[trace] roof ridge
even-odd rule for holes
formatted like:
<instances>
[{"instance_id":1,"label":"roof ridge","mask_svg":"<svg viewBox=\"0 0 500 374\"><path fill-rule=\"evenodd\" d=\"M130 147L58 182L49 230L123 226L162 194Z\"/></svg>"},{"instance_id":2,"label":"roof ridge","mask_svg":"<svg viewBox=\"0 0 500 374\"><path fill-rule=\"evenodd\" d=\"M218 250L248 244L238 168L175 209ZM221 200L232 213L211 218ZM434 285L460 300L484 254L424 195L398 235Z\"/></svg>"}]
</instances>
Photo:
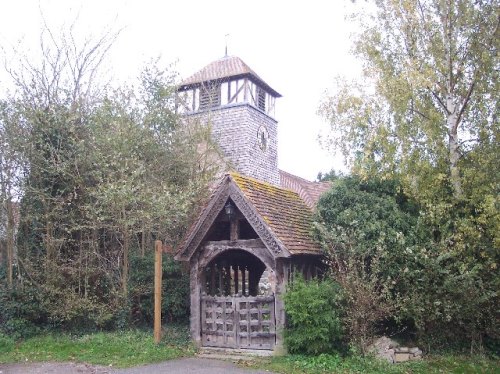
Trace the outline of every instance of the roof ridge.
<instances>
[{"instance_id":1,"label":"roof ridge","mask_svg":"<svg viewBox=\"0 0 500 374\"><path fill-rule=\"evenodd\" d=\"M298 193L294 190L280 185L278 186L268 182L252 177L245 175L232 171L228 173L225 174L228 175L232 178L234 174L234 176L244 179L246 179L274 188L281 190L288 191L293 193L300 197Z\"/></svg>"},{"instance_id":2,"label":"roof ridge","mask_svg":"<svg viewBox=\"0 0 500 374\"><path fill-rule=\"evenodd\" d=\"M248 64L243 61L240 57L236 56L224 56L220 58L212 61L207 64L197 71L186 78L182 80L181 84L189 84L193 83L193 80L198 80L201 75L205 73L216 65L221 62L228 62L232 60L233 63L240 64L243 69L239 74L250 74L261 80L262 80ZM222 73L223 77L215 78L217 79L224 78L226 73Z\"/></svg>"},{"instance_id":3,"label":"roof ridge","mask_svg":"<svg viewBox=\"0 0 500 374\"><path fill-rule=\"evenodd\" d=\"M313 182L280 169L279 171L281 184L287 186L298 194L310 208L314 210L317 203L321 194L325 192L325 188L330 188L331 184L329 181L321 181L323 182L315 181Z\"/></svg>"}]
</instances>

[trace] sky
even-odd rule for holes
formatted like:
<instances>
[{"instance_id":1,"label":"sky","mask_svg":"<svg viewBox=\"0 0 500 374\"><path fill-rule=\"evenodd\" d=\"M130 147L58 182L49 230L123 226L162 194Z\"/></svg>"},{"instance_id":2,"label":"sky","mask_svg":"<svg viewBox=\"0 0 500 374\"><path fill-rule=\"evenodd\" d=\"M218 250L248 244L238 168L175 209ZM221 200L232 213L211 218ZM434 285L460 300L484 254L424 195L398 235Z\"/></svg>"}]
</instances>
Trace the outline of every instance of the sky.
<instances>
[{"instance_id":1,"label":"sky","mask_svg":"<svg viewBox=\"0 0 500 374\"><path fill-rule=\"evenodd\" d=\"M77 19L75 33L82 38L100 36L106 28L121 31L106 60L107 71L112 80L132 82L143 67L154 58L161 57L160 61L165 67L173 63L181 78L186 78L211 62L224 56L227 39L228 54L238 56L283 97L277 100L276 115L278 122L278 158L279 168L313 181L319 172L346 170L340 155L320 147L317 137L330 131L327 122L317 115L317 109L327 90L333 87L334 77L339 76L354 78L360 74L360 65L350 53L354 26L345 20L351 0L255 0L249 1L225 0L17 0L0 2L0 46L7 49L16 48L20 41L23 50L37 48L44 22L53 30L57 31ZM9 79L0 72L0 88Z\"/></svg>"}]
</instances>

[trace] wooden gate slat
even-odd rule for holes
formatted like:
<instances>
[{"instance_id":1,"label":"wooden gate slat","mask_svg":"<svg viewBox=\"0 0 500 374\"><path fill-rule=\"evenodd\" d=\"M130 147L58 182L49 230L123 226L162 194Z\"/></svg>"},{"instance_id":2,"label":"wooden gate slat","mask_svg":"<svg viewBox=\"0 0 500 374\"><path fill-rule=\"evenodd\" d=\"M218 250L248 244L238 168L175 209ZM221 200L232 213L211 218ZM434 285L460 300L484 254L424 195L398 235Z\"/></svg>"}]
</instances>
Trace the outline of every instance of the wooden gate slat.
<instances>
[{"instance_id":1,"label":"wooden gate slat","mask_svg":"<svg viewBox=\"0 0 500 374\"><path fill-rule=\"evenodd\" d=\"M274 305L274 296L215 296L201 295L201 302L202 344L205 346L239 348L266 349L273 349L276 339L276 327ZM222 330L217 330L219 325Z\"/></svg>"},{"instance_id":2,"label":"wooden gate slat","mask_svg":"<svg viewBox=\"0 0 500 374\"><path fill-rule=\"evenodd\" d=\"M227 347L259 349L273 349L276 337L275 324L274 296L259 296L255 297L247 296L215 296L201 295L201 303L202 343L204 346ZM217 330L219 326L222 330Z\"/></svg>"}]
</instances>

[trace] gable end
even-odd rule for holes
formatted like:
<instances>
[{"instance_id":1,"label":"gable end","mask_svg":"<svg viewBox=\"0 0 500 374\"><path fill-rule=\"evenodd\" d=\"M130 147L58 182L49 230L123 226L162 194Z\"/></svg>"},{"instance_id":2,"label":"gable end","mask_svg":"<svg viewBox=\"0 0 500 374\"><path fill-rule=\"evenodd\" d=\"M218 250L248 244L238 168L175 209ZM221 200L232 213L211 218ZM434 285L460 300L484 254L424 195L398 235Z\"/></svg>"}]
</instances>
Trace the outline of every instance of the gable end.
<instances>
[{"instance_id":1,"label":"gable end","mask_svg":"<svg viewBox=\"0 0 500 374\"><path fill-rule=\"evenodd\" d=\"M229 176L226 176L220 186L218 191L214 194L209 203L200 216L197 222L193 225L191 230L176 256L176 260L190 260L193 255L200 246L202 242L229 198L233 201L236 206L247 220L255 231L266 247L274 257L291 257L290 253L279 239L275 237L270 229L247 200L239 189Z\"/></svg>"}]
</instances>

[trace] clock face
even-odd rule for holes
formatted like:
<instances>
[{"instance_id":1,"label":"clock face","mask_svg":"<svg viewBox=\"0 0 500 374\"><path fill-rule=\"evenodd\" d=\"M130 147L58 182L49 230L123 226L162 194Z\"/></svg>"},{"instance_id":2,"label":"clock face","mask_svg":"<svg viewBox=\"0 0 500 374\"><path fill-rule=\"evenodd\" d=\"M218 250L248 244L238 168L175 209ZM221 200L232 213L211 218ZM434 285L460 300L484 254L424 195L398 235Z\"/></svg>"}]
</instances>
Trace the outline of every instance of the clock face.
<instances>
[{"instance_id":1,"label":"clock face","mask_svg":"<svg viewBox=\"0 0 500 374\"><path fill-rule=\"evenodd\" d=\"M259 146L261 149L261 150L265 151L266 150L268 145L268 141L269 135L267 130L265 126L261 125L258 130L257 134L257 138Z\"/></svg>"}]
</instances>

